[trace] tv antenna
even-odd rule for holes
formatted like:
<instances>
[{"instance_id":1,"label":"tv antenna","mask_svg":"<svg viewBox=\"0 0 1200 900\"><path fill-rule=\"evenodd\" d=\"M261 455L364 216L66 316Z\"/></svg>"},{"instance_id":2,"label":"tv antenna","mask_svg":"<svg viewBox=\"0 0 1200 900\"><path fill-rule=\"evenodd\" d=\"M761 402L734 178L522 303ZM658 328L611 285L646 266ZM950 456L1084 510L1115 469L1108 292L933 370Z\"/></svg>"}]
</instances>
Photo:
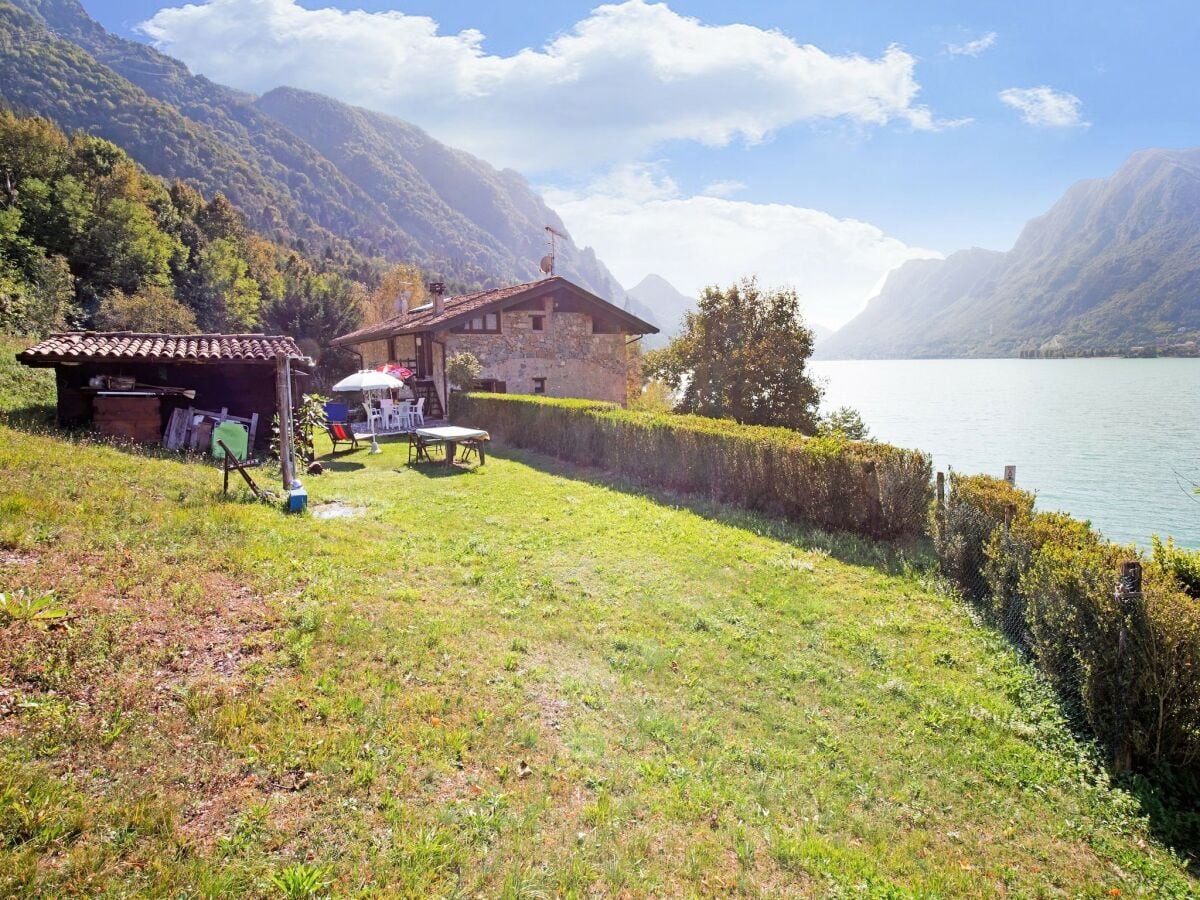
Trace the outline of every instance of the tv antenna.
<instances>
[{"instance_id":1,"label":"tv antenna","mask_svg":"<svg viewBox=\"0 0 1200 900\"><path fill-rule=\"evenodd\" d=\"M545 226L545 230L547 234L547 243L549 247L549 253L542 257L539 265L542 272L548 275L554 276L556 251L556 238L568 239L566 235L549 226Z\"/></svg>"}]
</instances>

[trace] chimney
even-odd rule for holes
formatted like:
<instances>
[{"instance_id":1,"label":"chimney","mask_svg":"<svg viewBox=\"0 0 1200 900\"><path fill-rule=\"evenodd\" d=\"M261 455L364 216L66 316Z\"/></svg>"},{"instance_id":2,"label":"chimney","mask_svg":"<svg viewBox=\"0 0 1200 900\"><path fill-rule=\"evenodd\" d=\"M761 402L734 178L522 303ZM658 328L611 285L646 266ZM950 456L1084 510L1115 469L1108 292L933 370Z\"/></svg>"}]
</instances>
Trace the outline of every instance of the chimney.
<instances>
[{"instance_id":1,"label":"chimney","mask_svg":"<svg viewBox=\"0 0 1200 900\"><path fill-rule=\"evenodd\" d=\"M435 316L443 313L445 305L444 298L445 284L442 282L432 282L427 286L432 296L433 312Z\"/></svg>"}]
</instances>

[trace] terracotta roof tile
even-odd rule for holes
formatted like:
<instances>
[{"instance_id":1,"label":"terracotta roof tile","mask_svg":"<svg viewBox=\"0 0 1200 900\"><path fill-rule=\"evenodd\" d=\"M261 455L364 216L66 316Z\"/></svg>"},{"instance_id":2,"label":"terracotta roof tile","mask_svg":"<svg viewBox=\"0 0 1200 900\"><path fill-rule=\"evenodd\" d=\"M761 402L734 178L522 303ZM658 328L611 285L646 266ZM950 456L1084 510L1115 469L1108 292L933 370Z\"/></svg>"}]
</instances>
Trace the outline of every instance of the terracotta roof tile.
<instances>
[{"instance_id":1,"label":"terracotta roof tile","mask_svg":"<svg viewBox=\"0 0 1200 900\"><path fill-rule=\"evenodd\" d=\"M16 355L19 361L29 364L69 361L98 360L160 362L223 362L260 363L273 362L277 355L303 356L293 338L279 335L239 334L184 335L122 332L68 332L54 334Z\"/></svg>"}]
</instances>

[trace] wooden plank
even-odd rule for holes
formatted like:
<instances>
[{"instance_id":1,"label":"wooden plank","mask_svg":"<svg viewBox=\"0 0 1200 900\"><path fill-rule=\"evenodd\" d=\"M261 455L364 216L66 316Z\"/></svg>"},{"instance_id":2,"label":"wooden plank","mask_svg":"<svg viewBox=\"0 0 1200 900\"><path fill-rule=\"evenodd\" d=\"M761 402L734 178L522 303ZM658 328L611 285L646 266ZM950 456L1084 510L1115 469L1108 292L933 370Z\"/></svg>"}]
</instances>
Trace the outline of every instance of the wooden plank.
<instances>
[{"instance_id":1,"label":"wooden plank","mask_svg":"<svg viewBox=\"0 0 1200 900\"><path fill-rule=\"evenodd\" d=\"M182 408L176 407L172 412L162 438L163 445L166 449L173 450L177 449L179 436L182 429L185 412Z\"/></svg>"},{"instance_id":2,"label":"wooden plank","mask_svg":"<svg viewBox=\"0 0 1200 900\"><path fill-rule=\"evenodd\" d=\"M193 427L191 436L190 445L191 449L206 452L210 449L211 445L213 426L211 422L206 421L198 425Z\"/></svg>"}]
</instances>

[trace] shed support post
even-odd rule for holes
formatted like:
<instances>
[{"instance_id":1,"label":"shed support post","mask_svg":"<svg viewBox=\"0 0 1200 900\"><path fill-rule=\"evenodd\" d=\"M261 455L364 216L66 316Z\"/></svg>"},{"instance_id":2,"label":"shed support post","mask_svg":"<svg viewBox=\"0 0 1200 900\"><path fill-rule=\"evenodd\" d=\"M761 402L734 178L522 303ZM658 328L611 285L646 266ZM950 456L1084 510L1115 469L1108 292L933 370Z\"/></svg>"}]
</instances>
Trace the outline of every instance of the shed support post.
<instances>
[{"instance_id":1,"label":"shed support post","mask_svg":"<svg viewBox=\"0 0 1200 900\"><path fill-rule=\"evenodd\" d=\"M288 378L286 357L281 355L276 358L276 389L279 424L279 452L284 491L291 491L295 478L292 450L292 436L291 431L292 413L289 401Z\"/></svg>"}]
</instances>

